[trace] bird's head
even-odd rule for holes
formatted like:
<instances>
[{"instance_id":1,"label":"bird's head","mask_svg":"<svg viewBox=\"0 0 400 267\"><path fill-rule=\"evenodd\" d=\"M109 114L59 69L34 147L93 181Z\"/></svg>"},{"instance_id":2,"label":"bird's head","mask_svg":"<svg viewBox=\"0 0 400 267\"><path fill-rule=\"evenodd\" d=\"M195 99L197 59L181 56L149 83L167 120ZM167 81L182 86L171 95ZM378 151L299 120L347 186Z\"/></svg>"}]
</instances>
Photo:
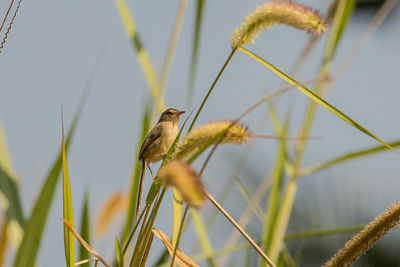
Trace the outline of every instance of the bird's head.
<instances>
[{"instance_id":1,"label":"bird's head","mask_svg":"<svg viewBox=\"0 0 400 267\"><path fill-rule=\"evenodd\" d=\"M168 108L170 109L165 110L162 114L160 118L159 122L163 122L167 121L176 122L174 123L178 122L179 119L181 115L185 113L185 111L180 111L176 109L172 108Z\"/></svg>"}]
</instances>

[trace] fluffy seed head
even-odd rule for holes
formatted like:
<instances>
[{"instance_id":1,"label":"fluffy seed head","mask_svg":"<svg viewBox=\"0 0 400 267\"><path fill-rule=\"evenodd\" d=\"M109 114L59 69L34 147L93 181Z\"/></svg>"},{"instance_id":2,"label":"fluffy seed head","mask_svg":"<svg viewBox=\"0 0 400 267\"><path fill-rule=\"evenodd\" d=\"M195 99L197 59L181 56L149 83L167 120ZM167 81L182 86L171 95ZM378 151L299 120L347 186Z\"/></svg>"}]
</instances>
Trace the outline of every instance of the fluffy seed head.
<instances>
[{"instance_id":1,"label":"fluffy seed head","mask_svg":"<svg viewBox=\"0 0 400 267\"><path fill-rule=\"evenodd\" d=\"M180 159L187 158L194 154L204 147L207 144L216 136L225 130L231 125L232 121L227 120L225 121L219 121L209 122L203 125L197 127L187 134L182 142L178 143L176 147L176 151L174 157ZM247 128L242 125L235 124L231 126L222 139L220 143L239 144L243 144L248 141L251 135Z\"/></svg>"},{"instance_id":2,"label":"fluffy seed head","mask_svg":"<svg viewBox=\"0 0 400 267\"><path fill-rule=\"evenodd\" d=\"M169 186L174 186L182 195L184 201L190 206L199 209L204 205L205 201L205 190L199 175L190 165L183 161L176 160L172 160L159 171L159 175L161 182Z\"/></svg>"},{"instance_id":3,"label":"fluffy seed head","mask_svg":"<svg viewBox=\"0 0 400 267\"><path fill-rule=\"evenodd\" d=\"M314 11L310 8L302 5L293 1L283 0L272 0L272 1L257 7L253 12L249 14L239 27L235 31L232 35L231 40L233 48L242 45L246 45L253 42L260 32L276 24L285 24L301 30L305 30L309 32L319 35L323 32L327 31L326 21L319 15L317 11Z\"/></svg>"}]
</instances>

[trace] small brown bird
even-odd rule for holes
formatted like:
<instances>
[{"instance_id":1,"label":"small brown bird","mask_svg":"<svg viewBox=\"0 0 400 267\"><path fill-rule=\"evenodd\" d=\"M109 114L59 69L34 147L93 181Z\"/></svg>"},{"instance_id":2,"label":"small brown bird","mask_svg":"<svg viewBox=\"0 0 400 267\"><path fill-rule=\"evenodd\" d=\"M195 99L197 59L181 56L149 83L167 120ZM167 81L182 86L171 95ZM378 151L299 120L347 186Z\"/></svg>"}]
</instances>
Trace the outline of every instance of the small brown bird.
<instances>
[{"instance_id":1,"label":"small brown bird","mask_svg":"<svg viewBox=\"0 0 400 267\"><path fill-rule=\"evenodd\" d=\"M140 210L142 191L143 186L145 171L147 166L154 180L154 176L149 166L149 162L156 162L162 159L168 151L176 137L178 133L178 123L180 116L186 111L180 111L174 108L170 108L163 112L158 122L157 123L147 136L144 141L139 152L139 158L142 162L141 178L140 178L138 195L136 211L136 219Z\"/></svg>"}]
</instances>

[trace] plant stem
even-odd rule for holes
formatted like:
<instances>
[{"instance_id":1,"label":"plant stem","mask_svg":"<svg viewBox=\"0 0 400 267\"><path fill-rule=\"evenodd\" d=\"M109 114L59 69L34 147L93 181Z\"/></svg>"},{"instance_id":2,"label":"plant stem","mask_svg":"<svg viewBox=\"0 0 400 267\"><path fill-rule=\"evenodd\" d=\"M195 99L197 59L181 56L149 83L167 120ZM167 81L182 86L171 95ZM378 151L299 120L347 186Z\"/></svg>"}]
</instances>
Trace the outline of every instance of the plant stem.
<instances>
[{"instance_id":1,"label":"plant stem","mask_svg":"<svg viewBox=\"0 0 400 267\"><path fill-rule=\"evenodd\" d=\"M222 67L219 72L211 86L201 104L190 126L188 130L188 132L190 132L194 125L204 105L215 86L220 77L228 64L233 56L237 48L232 48L232 50Z\"/></svg>"},{"instance_id":2,"label":"plant stem","mask_svg":"<svg viewBox=\"0 0 400 267\"><path fill-rule=\"evenodd\" d=\"M171 65L175 50L182 24L186 6L188 1L189 0L180 0L178 11L176 15L175 22L173 28L168 46L166 57L164 62L160 76L160 79L159 83L161 91L162 93L165 88L171 67Z\"/></svg>"},{"instance_id":3,"label":"plant stem","mask_svg":"<svg viewBox=\"0 0 400 267\"><path fill-rule=\"evenodd\" d=\"M229 214L213 197L208 191L205 191L207 197L220 211L232 224L247 240L259 254L271 267L275 267L275 265L271 260L263 251L257 244L242 228Z\"/></svg>"},{"instance_id":4,"label":"plant stem","mask_svg":"<svg viewBox=\"0 0 400 267\"><path fill-rule=\"evenodd\" d=\"M174 262L176 255L177 250L179 245L180 239L182 232L183 226L188 213L189 207L187 204L183 215L181 222L178 234L177 239L175 243L172 259L170 267L172 267L174 266Z\"/></svg>"}]
</instances>

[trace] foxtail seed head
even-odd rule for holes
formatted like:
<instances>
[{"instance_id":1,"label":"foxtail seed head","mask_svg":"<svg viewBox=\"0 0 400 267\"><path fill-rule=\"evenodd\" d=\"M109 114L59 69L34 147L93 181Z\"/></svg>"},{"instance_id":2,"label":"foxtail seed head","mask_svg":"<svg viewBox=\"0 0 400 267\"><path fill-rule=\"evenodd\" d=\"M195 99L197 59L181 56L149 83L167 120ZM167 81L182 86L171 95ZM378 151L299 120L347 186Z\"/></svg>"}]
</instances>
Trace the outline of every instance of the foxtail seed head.
<instances>
[{"instance_id":1,"label":"foxtail seed head","mask_svg":"<svg viewBox=\"0 0 400 267\"><path fill-rule=\"evenodd\" d=\"M253 12L249 14L239 27L236 29L231 38L232 46L236 47L254 42L254 38L258 36L261 31L277 24L285 24L301 30L305 30L309 32L319 35L323 32L327 31L326 21L315 11L308 7L302 5L293 1L283 0L272 0L272 1L257 7Z\"/></svg>"},{"instance_id":2,"label":"foxtail seed head","mask_svg":"<svg viewBox=\"0 0 400 267\"><path fill-rule=\"evenodd\" d=\"M361 231L345 244L343 248L338 251L330 260L326 262L324 266L327 267L343 266L345 267L350 266L363 254L373 246L375 245L378 240L382 237L390 230L399 225L400 221L400 202L393 205L367 225Z\"/></svg>"},{"instance_id":3,"label":"foxtail seed head","mask_svg":"<svg viewBox=\"0 0 400 267\"><path fill-rule=\"evenodd\" d=\"M178 143L176 149L175 153L174 158L180 159L187 158L194 154L204 147L207 144L216 136L225 130L231 125L232 121L227 120L225 121L219 121L209 122L203 125L197 127L187 134L182 142ZM248 128L241 125L233 124L222 138L220 143L239 144L244 144L251 137L251 133L246 129Z\"/></svg>"},{"instance_id":4,"label":"foxtail seed head","mask_svg":"<svg viewBox=\"0 0 400 267\"><path fill-rule=\"evenodd\" d=\"M190 165L183 161L177 160L172 160L159 171L159 175L161 182L168 186L173 186L180 192L182 196L184 201L191 207L199 209L204 205L206 197L205 194L205 190L199 175Z\"/></svg>"}]
</instances>

